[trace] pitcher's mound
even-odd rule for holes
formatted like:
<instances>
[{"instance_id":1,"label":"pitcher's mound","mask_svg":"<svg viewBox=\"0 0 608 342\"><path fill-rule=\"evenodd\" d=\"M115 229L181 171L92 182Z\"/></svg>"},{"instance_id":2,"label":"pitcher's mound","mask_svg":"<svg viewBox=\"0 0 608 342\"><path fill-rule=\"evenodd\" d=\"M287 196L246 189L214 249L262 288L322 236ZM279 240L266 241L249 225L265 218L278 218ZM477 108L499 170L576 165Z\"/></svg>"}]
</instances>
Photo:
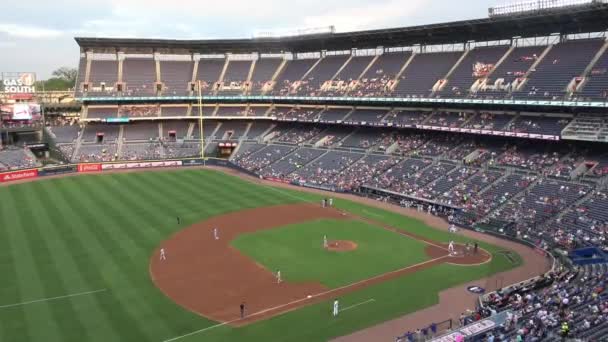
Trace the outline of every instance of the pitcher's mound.
<instances>
[{"instance_id":1,"label":"pitcher's mound","mask_svg":"<svg viewBox=\"0 0 608 342\"><path fill-rule=\"evenodd\" d=\"M355 242L346 240L338 240L334 241L329 241L328 243L328 247L326 247L327 250L333 252L344 252L356 250L358 246Z\"/></svg>"}]
</instances>

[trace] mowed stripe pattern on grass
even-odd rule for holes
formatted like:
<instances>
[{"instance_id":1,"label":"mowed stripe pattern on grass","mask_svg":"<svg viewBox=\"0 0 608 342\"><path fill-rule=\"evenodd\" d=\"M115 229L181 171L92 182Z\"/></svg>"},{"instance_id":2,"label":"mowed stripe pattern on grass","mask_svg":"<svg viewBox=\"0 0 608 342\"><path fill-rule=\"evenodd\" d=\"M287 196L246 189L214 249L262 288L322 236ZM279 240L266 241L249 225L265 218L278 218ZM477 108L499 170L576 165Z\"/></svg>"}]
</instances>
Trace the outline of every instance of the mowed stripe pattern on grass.
<instances>
[{"instance_id":1,"label":"mowed stripe pattern on grass","mask_svg":"<svg viewBox=\"0 0 608 342\"><path fill-rule=\"evenodd\" d=\"M211 216L235 210L293 202L293 198L211 171L190 170L186 171L71 177L0 188L0 272L3 280L0 284L0 305L61 296L105 288L105 292L54 301L0 309L0 341L156 341L161 336L172 336L194 325L199 326L205 322L173 304L154 287L148 276L148 257L161 241L183 227ZM182 226L177 227L176 216L182 218Z\"/></svg>"},{"instance_id":2,"label":"mowed stripe pattern on grass","mask_svg":"<svg viewBox=\"0 0 608 342\"><path fill-rule=\"evenodd\" d=\"M105 288L104 292L53 301L0 309L0 342L145 341L158 342L216 325L177 306L163 295L153 284L149 276L148 264L150 256L162 241L183 228L212 216L243 209L298 202L308 200L318 203L321 196L294 191L260 186L215 171L187 170L70 177L0 188L0 305L62 296ZM179 342L218 341L278 341L301 342L324 341L436 303L438 290L514 267L504 258L494 258L490 264L466 268L450 265L441 265L348 294L340 298L341 306L346 307L374 298L374 305L361 305L332 320L330 302L316 304L258 323L237 329L222 326L184 338ZM373 212L373 219L438 241L459 240L456 236L434 230L420 221L338 199L336 205L365 218ZM484 248L494 253L498 249L482 244ZM178 227L176 219L179 214L183 224Z\"/></svg>"}]
</instances>

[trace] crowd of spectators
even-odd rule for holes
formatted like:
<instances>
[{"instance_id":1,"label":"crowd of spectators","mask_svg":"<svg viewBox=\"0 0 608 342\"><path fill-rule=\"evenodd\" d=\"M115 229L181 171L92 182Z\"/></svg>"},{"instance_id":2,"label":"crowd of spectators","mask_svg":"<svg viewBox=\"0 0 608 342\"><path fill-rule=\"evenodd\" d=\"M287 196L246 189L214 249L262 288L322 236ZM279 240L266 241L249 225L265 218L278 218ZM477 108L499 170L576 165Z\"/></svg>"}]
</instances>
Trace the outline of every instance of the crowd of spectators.
<instances>
[{"instance_id":1,"label":"crowd of spectators","mask_svg":"<svg viewBox=\"0 0 608 342\"><path fill-rule=\"evenodd\" d=\"M484 297L484 306L493 312L509 310L506 323L486 335L495 337L495 341L546 341L565 340L569 338L587 341L603 341L608 331L608 294L606 290L606 265L588 265L565 269L544 276L532 282L519 285L509 288L499 290Z\"/></svg>"},{"instance_id":2,"label":"crowd of spectators","mask_svg":"<svg viewBox=\"0 0 608 342\"><path fill-rule=\"evenodd\" d=\"M118 111L118 117L156 117L160 116L160 105L122 105L124 106L119 106Z\"/></svg>"},{"instance_id":3,"label":"crowd of spectators","mask_svg":"<svg viewBox=\"0 0 608 342\"><path fill-rule=\"evenodd\" d=\"M14 170L21 169L26 169L33 168L41 166L41 164L32 153L29 149L25 148L18 147L12 146L4 146L0 145L0 171Z\"/></svg>"}]
</instances>

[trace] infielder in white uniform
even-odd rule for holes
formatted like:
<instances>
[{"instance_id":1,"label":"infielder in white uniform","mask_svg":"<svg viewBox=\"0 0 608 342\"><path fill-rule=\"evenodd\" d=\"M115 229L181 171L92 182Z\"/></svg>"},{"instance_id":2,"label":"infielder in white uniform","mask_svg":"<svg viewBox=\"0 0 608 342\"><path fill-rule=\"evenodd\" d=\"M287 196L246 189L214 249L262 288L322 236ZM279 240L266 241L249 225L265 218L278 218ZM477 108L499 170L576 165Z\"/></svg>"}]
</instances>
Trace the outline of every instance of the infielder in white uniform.
<instances>
[{"instance_id":1,"label":"infielder in white uniform","mask_svg":"<svg viewBox=\"0 0 608 342\"><path fill-rule=\"evenodd\" d=\"M279 270L276 275L277 280L277 284L280 284L282 281L281 275L281 271Z\"/></svg>"},{"instance_id":2,"label":"infielder in white uniform","mask_svg":"<svg viewBox=\"0 0 608 342\"><path fill-rule=\"evenodd\" d=\"M454 254L454 242L452 241L450 241L448 247L449 254L452 255Z\"/></svg>"},{"instance_id":3,"label":"infielder in white uniform","mask_svg":"<svg viewBox=\"0 0 608 342\"><path fill-rule=\"evenodd\" d=\"M333 198L329 198L329 207L332 207L333 205Z\"/></svg>"},{"instance_id":4,"label":"infielder in white uniform","mask_svg":"<svg viewBox=\"0 0 608 342\"><path fill-rule=\"evenodd\" d=\"M339 303L337 299L335 301L334 299L333 306L333 316L336 317L338 315L339 311Z\"/></svg>"},{"instance_id":5,"label":"infielder in white uniform","mask_svg":"<svg viewBox=\"0 0 608 342\"><path fill-rule=\"evenodd\" d=\"M164 248L161 248L160 251L160 260L166 260L166 257Z\"/></svg>"},{"instance_id":6,"label":"infielder in white uniform","mask_svg":"<svg viewBox=\"0 0 608 342\"><path fill-rule=\"evenodd\" d=\"M323 246L324 248L328 248L328 241L326 236L325 234L323 242Z\"/></svg>"},{"instance_id":7,"label":"infielder in white uniform","mask_svg":"<svg viewBox=\"0 0 608 342\"><path fill-rule=\"evenodd\" d=\"M214 238L215 240L219 240L219 233L218 228L214 228L213 230Z\"/></svg>"}]
</instances>

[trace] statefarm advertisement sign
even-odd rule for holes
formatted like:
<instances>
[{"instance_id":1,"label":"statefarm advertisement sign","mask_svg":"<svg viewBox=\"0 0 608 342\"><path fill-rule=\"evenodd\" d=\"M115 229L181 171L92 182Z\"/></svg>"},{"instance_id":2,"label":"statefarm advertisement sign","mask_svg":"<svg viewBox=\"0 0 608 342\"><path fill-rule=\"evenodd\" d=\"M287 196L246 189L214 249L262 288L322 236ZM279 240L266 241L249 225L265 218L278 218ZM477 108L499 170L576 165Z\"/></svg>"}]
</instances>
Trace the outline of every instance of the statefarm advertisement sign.
<instances>
[{"instance_id":1,"label":"statefarm advertisement sign","mask_svg":"<svg viewBox=\"0 0 608 342\"><path fill-rule=\"evenodd\" d=\"M17 94L30 94L36 92L35 86L36 80L36 75L33 73L27 72L7 73L1 73L2 79L2 91L6 93Z\"/></svg>"},{"instance_id":2,"label":"statefarm advertisement sign","mask_svg":"<svg viewBox=\"0 0 608 342\"><path fill-rule=\"evenodd\" d=\"M4 183L9 182L21 180L34 178L38 177L38 172L37 168L32 170L28 170L18 171L3 173L0 174L0 183Z\"/></svg>"}]
</instances>

